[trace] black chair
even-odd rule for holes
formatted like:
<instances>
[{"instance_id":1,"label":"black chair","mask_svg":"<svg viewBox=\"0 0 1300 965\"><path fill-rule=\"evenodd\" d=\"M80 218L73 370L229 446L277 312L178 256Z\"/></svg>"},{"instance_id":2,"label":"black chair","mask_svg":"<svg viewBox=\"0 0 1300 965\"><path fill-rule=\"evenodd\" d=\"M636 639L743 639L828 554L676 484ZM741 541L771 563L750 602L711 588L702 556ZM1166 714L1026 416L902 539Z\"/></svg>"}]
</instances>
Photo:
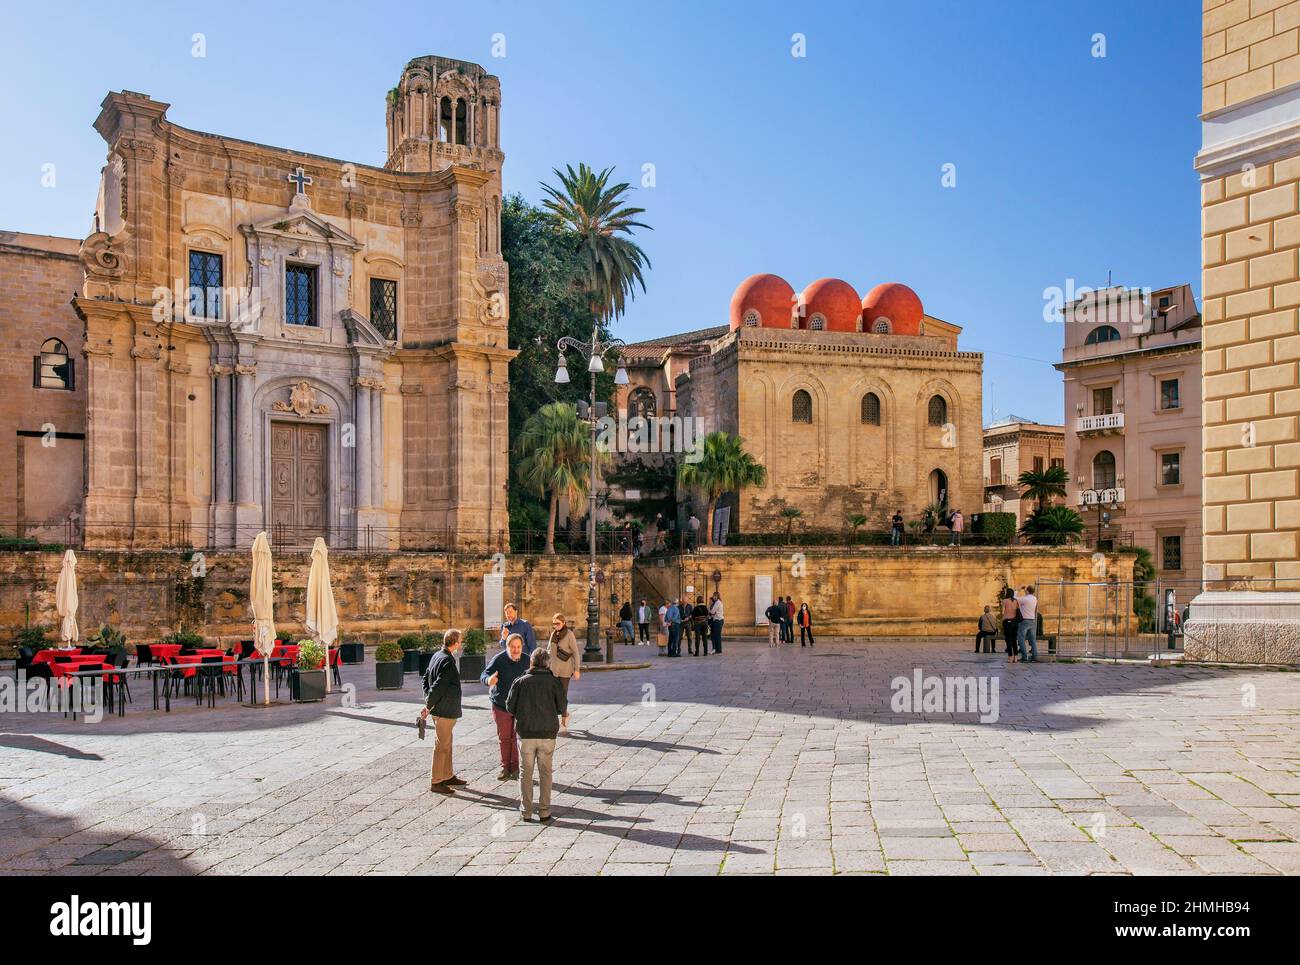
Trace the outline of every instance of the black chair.
<instances>
[{"instance_id":1,"label":"black chair","mask_svg":"<svg viewBox=\"0 0 1300 965\"><path fill-rule=\"evenodd\" d=\"M23 646L18 648L18 652L16 664L16 669L23 670L31 666L34 658L34 652L30 647Z\"/></svg>"},{"instance_id":2,"label":"black chair","mask_svg":"<svg viewBox=\"0 0 1300 965\"><path fill-rule=\"evenodd\" d=\"M201 658L194 677L197 703L201 705L206 695L209 708L215 707L215 699L219 690L223 697L225 693L224 670L224 657L220 656L206 657Z\"/></svg>"},{"instance_id":3,"label":"black chair","mask_svg":"<svg viewBox=\"0 0 1300 965\"><path fill-rule=\"evenodd\" d=\"M151 665L155 663L156 659L152 653L151 645L137 645L136 652L137 664L140 666Z\"/></svg>"}]
</instances>

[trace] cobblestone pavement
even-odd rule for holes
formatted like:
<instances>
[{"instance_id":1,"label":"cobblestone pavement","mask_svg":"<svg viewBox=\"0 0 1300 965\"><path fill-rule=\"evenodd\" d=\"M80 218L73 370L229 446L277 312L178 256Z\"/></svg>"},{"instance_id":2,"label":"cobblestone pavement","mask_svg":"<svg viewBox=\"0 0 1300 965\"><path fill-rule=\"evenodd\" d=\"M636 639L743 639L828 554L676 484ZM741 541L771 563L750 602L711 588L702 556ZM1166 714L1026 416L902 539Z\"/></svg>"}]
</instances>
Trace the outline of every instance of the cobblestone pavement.
<instances>
[{"instance_id":1,"label":"cobblestone pavement","mask_svg":"<svg viewBox=\"0 0 1300 965\"><path fill-rule=\"evenodd\" d=\"M0 873L123 874L177 873L256 874L801 874L1298 873L1300 865L1300 676L1283 672L1048 663L1013 667L955 641L823 642L813 650L728 640L723 657L655 659L649 670L589 673L573 687L573 732L557 749L553 824L519 824L515 785L499 783L495 736L484 687L466 686L466 715L456 729L457 771L470 785L451 799L427 791L431 741L416 740L419 682L411 675L399 693L373 690L373 665L344 668L356 701L250 709L228 702L214 711L185 705L168 714L149 712L143 693L125 717L84 725L57 715L0 715ZM997 722L979 723L975 713L894 711L891 680L925 673L997 680ZM622 658L645 657L645 648L625 648Z\"/></svg>"}]
</instances>

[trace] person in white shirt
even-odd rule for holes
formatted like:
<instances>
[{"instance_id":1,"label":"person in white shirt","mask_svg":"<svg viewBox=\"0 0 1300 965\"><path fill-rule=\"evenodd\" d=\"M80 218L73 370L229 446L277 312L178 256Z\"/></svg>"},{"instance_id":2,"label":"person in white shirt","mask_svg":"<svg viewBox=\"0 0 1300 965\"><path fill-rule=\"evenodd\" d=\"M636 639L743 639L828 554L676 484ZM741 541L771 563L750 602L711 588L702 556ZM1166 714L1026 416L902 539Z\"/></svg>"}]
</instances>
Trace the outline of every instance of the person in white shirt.
<instances>
[{"instance_id":1,"label":"person in white shirt","mask_svg":"<svg viewBox=\"0 0 1300 965\"><path fill-rule=\"evenodd\" d=\"M712 597L709 607L709 620L712 649L715 654L722 654L722 631L724 619L724 608L719 594L715 592Z\"/></svg>"},{"instance_id":2,"label":"person in white shirt","mask_svg":"<svg viewBox=\"0 0 1300 965\"><path fill-rule=\"evenodd\" d=\"M1036 662L1036 629L1038 600L1035 594L1035 586L1027 586L1023 594L1016 599L1020 618L1017 639L1020 658L1022 662ZM1030 646L1027 653L1026 642Z\"/></svg>"},{"instance_id":3,"label":"person in white shirt","mask_svg":"<svg viewBox=\"0 0 1300 965\"><path fill-rule=\"evenodd\" d=\"M640 602L636 612L638 631L639 643L644 644L649 644L649 625L651 621L652 611L644 597Z\"/></svg>"}]
</instances>

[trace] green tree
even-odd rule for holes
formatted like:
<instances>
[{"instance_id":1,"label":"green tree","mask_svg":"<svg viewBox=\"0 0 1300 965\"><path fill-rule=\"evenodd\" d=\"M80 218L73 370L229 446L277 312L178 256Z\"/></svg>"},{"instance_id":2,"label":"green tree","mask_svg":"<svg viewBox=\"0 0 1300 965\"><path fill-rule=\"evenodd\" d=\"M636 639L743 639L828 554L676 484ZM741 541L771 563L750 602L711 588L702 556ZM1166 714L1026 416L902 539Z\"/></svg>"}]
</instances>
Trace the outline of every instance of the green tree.
<instances>
[{"instance_id":1,"label":"green tree","mask_svg":"<svg viewBox=\"0 0 1300 965\"><path fill-rule=\"evenodd\" d=\"M645 291L642 269L651 265L643 250L631 237L635 228L650 228L635 218L646 210L627 204L628 183L608 184L614 168L608 168L598 173L581 162L576 171L569 165L563 171L552 169L561 186L541 185L546 197L542 205L574 239L580 267L579 284L592 317L598 322L620 317L638 285Z\"/></svg>"},{"instance_id":2,"label":"green tree","mask_svg":"<svg viewBox=\"0 0 1300 965\"><path fill-rule=\"evenodd\" d=\"M803 516L803 512L801 508L790 506L785 506L780 511L780 516L786 520L786 542L789 543L792 537L792 528L795 521Z\"/></svg>"},{"instance_id":3,"label":"green tree","mask_svg":"<svg viewBox=\"0 0 1300 965\"><path fill-rule=\"evenodd\" d=\"M858 530L869 522L868 516L861 514L850 514L846 516L846 522L852 527L852 544L856 545L856 538Z\"/></svg>"},{"instance_id":4,"label":"green tree","mask_svg":"<svg viewBox=\"0 0 1300 965\"><path fill-rule=\"evenodd\" d=\"M1084 522L1076 511L1066 506L1052 506L1034 511L1026 520L1022 528L1022 533L1031 538L1033 542L1057 546L1073 541L1084 531Z\"/></svg>"},{"instance_id":5,"label":"green tree","mask_svg":"<svg viewBox=\"0 0 1300 965\"><path fill-rule=\"evenodd\" d=\"M1064 466L1054 465L1040 471L1027 469L1019 474L1018 483L1022 490L1022 498L1034 500L1037 504L1037 509L1041 511L1046 508L1051 499L1065 497L1068 475Z\"/></svg>"},{"instance_id":6,"label":"green tree","mask_svg":"<svg viewBox=\"0 0 1300 965\"><path fill-rule=\"evenodd\" d=\"M591 315L580 284L582 270L575 239L561 227L549 213L516 195L506 197L501 214L503 256L509 264L510 284L509 344L519 352L510 364L509 438L518 439L528 418L550 402L574 402L587 397L587 380L581 377L563 385L553 382L557 363L556 344L563 335L586 339L591 335ZM549 506L515 474L510 475L509 506L512 529L544 529ZM613 371L597 376L597 400L610 401L613 395ZM610 334L602 322L600 337L607 340Z\"/></svg>"},{"instance_id":7,"label":"green tree","mask_svg":"<svg viewBox=\"0 0 1300 965\"><path fill-rule=\"evenodd\" d=\"M701 490L707 500L704 541L710 543L713 529L713 516L718 499L726 492L739 491L752 485L763 486L766 481L766 469L745 450L741 437L721 431L715 431L703 439L701 458L698 462L682 461L678 471L678 481L684 486Z\"/></svg>"},{"instance_id":8,"label":"green tree","mask_svg":"<svg viewBox=\"0 0 1300 965\"><path fill-rule=\"evenodd\" d=\"M586 424L579 420L574 405L556 402L543 406L526 421L515 443L516 476L525 489L542 499L549 499L544 553L554 554L555 529L559 500L562 495L568 497L571 515L581 511L587 500L589 468L589 432Z\"/></svg>"}]
</instances>

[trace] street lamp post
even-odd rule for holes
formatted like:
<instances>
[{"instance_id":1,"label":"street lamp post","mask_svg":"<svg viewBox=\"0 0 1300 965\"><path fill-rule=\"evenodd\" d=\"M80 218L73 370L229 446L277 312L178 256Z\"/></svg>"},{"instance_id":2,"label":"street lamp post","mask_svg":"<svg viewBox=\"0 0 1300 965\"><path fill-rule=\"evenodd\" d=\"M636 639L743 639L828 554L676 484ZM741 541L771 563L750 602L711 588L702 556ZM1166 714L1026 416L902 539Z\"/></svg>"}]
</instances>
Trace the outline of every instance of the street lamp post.
<instances>
[{"instance_id":1,"label":"street lamp post","mask_svg":"<svg viewBox=\"0 0 1300 965\"><path fill-rule=\"evenodd\" d=\"M565 352L572 348L588 361L587 370L589 374L589 404L587 421L589 428L589 513L588 530L589 552L587 618L587 631L584 649L584 660L597 663L600 659L599 638L600 626L596 555L596 534L597 442L596 375L604 371L603 356L609 350L622 347L625 343L620 339L600 340L598 326L594 324L590 341L585 341L566 336L557 341L559 360L555 378L557 384L569 383ZM620 363L615 376L615 385L625 385L629 382L626 371ZM613 639L607 643L604 659L608 664L613 662Z\"/></svg>"},{"instance_id":2,"label":"street lamp post","mask_svg":"<svg viewBox=\"0 0 1300 965\"><path fill-rule=\"evenodd\" d=\"M1088 489L1080 491L1085 507L1096 510L1098 515L1097 522L1097 530L1096 547L1099 551L1101 547L1103 525L1108 526L1111 519L1111 513L1118 511L1118 501L1113 490L1097 489ZM1109 496L1110 506L1106 506L1107 496Z\"/></svg>"}]
</instances>

